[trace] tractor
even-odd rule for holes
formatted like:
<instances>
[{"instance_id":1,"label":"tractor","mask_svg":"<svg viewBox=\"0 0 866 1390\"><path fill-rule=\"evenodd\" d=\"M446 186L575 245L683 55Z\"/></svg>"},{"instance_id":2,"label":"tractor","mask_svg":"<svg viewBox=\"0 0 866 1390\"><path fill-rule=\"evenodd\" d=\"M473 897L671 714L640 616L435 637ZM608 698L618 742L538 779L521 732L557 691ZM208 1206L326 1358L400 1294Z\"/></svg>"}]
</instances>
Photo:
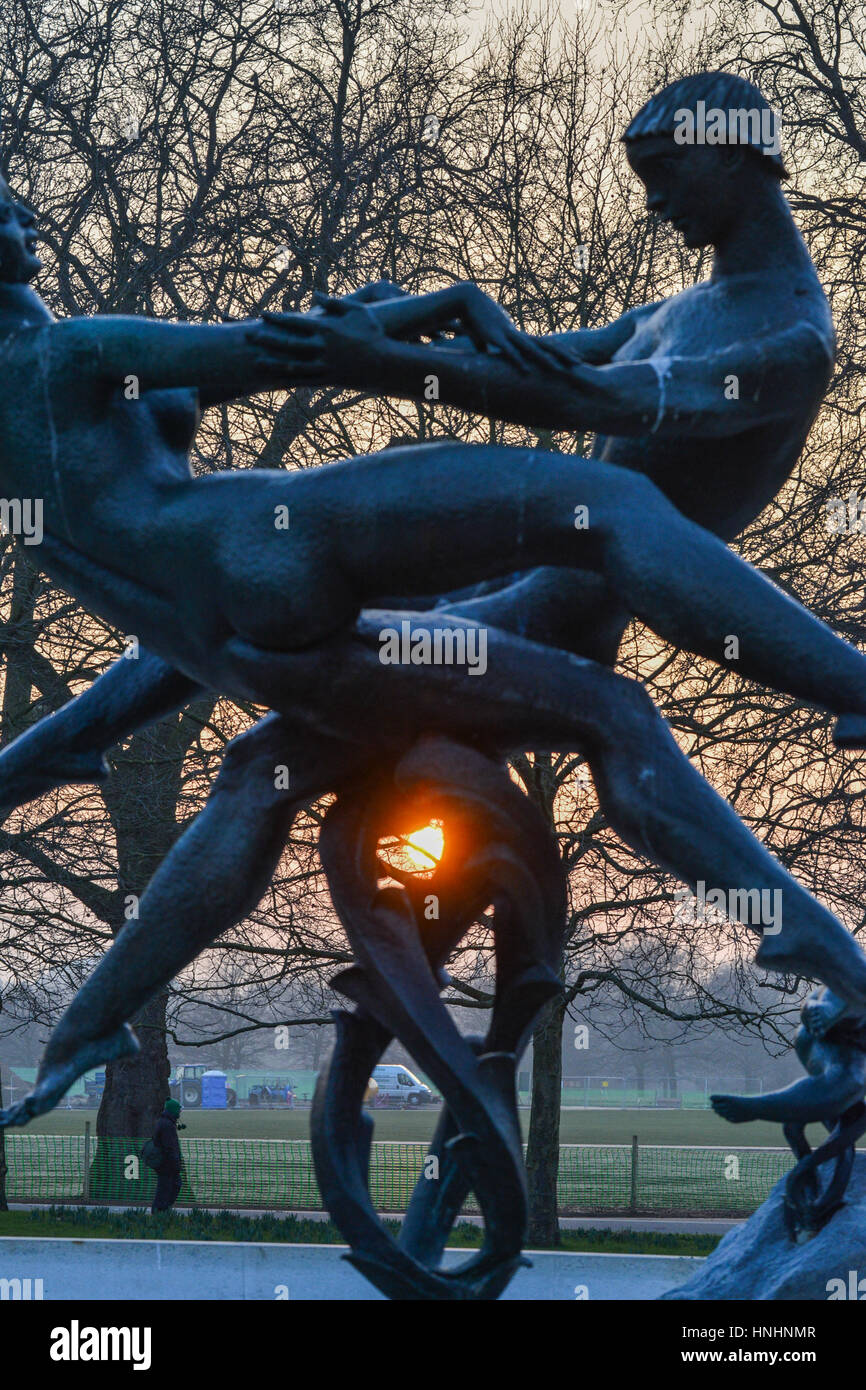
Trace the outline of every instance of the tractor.
<instances>
[{"instance_id":1,"label":"tractor","mask_svg":"<svg viewBox=\"0 0 866 1390\"><path fill-rule=\"evenodd\" d=\"M170 1080L169 1087L171 1097L180 1101L183 1107L189 1109L202 1107L202 1077L206 1071L219 1070L211 1064L181 1064L176 1069L176 1073ZM227 1104L230 1108L236 1106L237 1096L234 1090L227 1088L226 1093Z\"/></svg>"},{"instance_id":2,"label":"tractor","mask_svg":"<svg viewBox=\"0 0 866 1390\"><path fill-rule=\"evenodd\" d=\"M248 1104L254 1108L262 1105L287 1104L292 1105L294 1100L294 1086L290 1080L272 1079L250 1087L248 1095Z\"/></svg>"}]
</instances>

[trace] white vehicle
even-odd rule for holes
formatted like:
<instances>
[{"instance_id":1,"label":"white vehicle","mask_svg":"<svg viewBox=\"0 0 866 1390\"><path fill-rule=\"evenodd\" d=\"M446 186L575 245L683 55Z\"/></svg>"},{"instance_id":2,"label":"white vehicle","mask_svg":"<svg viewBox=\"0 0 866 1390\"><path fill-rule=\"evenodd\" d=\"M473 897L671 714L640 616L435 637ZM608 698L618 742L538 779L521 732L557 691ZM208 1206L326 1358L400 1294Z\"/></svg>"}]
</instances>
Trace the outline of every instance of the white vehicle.
<instances>
[{"instance_id":1,"label":"white vehicle","mask_svg":"<svg viewBox=\"0 0 866 1390\"><path fill-rule=\"evenodd\" d=\"M407 1105L413 1107L433 1103L433 1092L404 1066L384 1064L375 1067L372 1079L376 1082L378 1089L376 1099L379 1103Z\"/></svg>"}]
</instances>

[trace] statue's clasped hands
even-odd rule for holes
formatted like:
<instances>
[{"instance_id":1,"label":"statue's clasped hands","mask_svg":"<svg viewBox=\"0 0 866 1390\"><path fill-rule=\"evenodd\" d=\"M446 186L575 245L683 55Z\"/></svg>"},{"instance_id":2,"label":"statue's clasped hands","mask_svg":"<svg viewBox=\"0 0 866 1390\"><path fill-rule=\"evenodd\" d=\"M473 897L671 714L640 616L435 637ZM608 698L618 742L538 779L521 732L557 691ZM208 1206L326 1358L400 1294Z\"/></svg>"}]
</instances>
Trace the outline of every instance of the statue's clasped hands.
<instances>
[{"instance_id":1,"label":"statue's clasped hands","mask_svg":"<svg viewBox=\"0 0 866 1390\"><path fill-rule=\"evenodd\" d=\"M574 356L560 347L543 343L518 329L498 304L471 282L461 283L427 295L411 296L389 281L379 281L340 299L315 293L313 309L308 314L264 312L261 323L248 332L249 340L260 350L259 364L286 371L301 379L327 379L331 373L345 367L352 371L363 357L383 346L385 338L393 343L430 338L435 344L444 343L443 333L455 333L469 340L477 353L494 352L519 371L572 372L577 364ZM451 350L459 345L452 341L448 345Z\"/></svg>"},{"instance_id":2,"label":"statue's clasped hands","mask_svg":"<svg viewBox=\"0 0 866 1390\"><path fill-rule=\"evenodd\" d=\"M383 326L371 316L363 303L350 300L332 300L316 295L314 299L315 308L309 313L264 311L259 324L247 333L248 340L258 349L257 366L279 369L294 378L326 381L333 370L357 360L360 349L368 350L377 339L384 336Z\"/></svg>"}]
</instances>

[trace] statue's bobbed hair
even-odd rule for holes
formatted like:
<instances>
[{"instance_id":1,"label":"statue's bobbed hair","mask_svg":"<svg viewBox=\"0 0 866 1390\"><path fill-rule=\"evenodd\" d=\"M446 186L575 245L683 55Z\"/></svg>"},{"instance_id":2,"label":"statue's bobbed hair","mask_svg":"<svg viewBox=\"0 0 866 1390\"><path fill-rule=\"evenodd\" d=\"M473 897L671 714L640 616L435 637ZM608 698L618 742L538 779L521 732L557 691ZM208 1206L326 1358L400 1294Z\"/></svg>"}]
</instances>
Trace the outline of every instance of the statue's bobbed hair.
<instances>
[{"instance_id":1,"label":"statue's bobbed hair","mask_svg":"<svg viewBox=\"0 0 866 1390\"><path fill-rule=\"evenodd\" d=\"M770 113L774 124L778 126L778 118L757 87L738 75L718 71L698 73L671 83L647 101L630 123L621 139L629 144L646 137L673 135L683 111L691 111L697 120L698 102L702 102L704 111L745 112ZM726 122L727 143L743 144L762 156L768 168L780 179L788 177L781 153L765 140L765 121L761 118L753 124L751 120L746 123L747 131L744 139L739 127L732 132L730 122Z\"/></svg>"}]
</instances>

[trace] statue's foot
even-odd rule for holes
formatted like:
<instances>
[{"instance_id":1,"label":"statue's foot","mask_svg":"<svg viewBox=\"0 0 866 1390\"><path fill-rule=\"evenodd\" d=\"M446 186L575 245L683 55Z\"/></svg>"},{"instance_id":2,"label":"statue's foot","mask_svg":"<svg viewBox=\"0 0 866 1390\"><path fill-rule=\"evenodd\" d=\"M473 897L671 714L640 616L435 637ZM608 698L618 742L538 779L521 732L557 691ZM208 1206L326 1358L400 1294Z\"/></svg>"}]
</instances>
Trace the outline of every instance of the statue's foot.
<instances>
[{"instance_id":1,"label":"statue's foot","mask_svg":"<svg viewBox=\"0 0 866 1390\"><path fill-rule=\"evenodd\" d=\"M35 1089L9 1109L0 1111L0 1128L25 1125L32 1119L53 1109L76 1080L95 1067L130 1056L136 1055L141 1047L130 1025L125 1024L115 1032L103 1038L88 1039L64 1048L50 1046L40 1069Z\"/></svg>"},{"instance_id":2,"label":"statue's foot","mask_svg":"<svg viewBox=\"0 0 866 1390\"><path fill-rule=\"evenodd\" d=\"M795 974L824 982L844 1006L841 1013L829 1008L816 1015L816 1023L826 1030L841 1017L858 1015L866 1011L866 957L855 939L841 924L831 918L818 929L788 924L777 934L765 934L756 954L756 962L764 968L777 973Z\"/></svg>"},{"instance_id":3,"label":"statue's foot","mask_svg":"<svg viewBox=\"0 0 866 1390\"><path fill-rule=\"evenodd\" d=\"M103 754L97 750L81 752L59 751L53 758L49 749L37 752L35 745L31 754L26 756L16 740L0 757L0 825L17 808L60 786L71 784L94 784L104 782L109 775L110 769Z\"/></svg>"},{"instance_id":4,"label":"statue's foot","mask_svg":"<svg viewBox=\"0 0 866 1390\"><path fill-rule=\"evenodd\" d=\"M716 1114L728 1121L735 1124L747 1122L755 1118L753 1113L752 1098L728 1094L712 1094L710 1098L711 1107Z\"/></svg>"},{"instance_id":5,"label":"statue's foot","mask_svg":"<svg viewBox=\"0 0 866 1390\"><path fill-rule=\"evenodd\" d=\"M847 713L838 717L833 731L833 740L837 747L843 749L866 749L866 716L851 713Z\"/></svg>"}]
</instances>

